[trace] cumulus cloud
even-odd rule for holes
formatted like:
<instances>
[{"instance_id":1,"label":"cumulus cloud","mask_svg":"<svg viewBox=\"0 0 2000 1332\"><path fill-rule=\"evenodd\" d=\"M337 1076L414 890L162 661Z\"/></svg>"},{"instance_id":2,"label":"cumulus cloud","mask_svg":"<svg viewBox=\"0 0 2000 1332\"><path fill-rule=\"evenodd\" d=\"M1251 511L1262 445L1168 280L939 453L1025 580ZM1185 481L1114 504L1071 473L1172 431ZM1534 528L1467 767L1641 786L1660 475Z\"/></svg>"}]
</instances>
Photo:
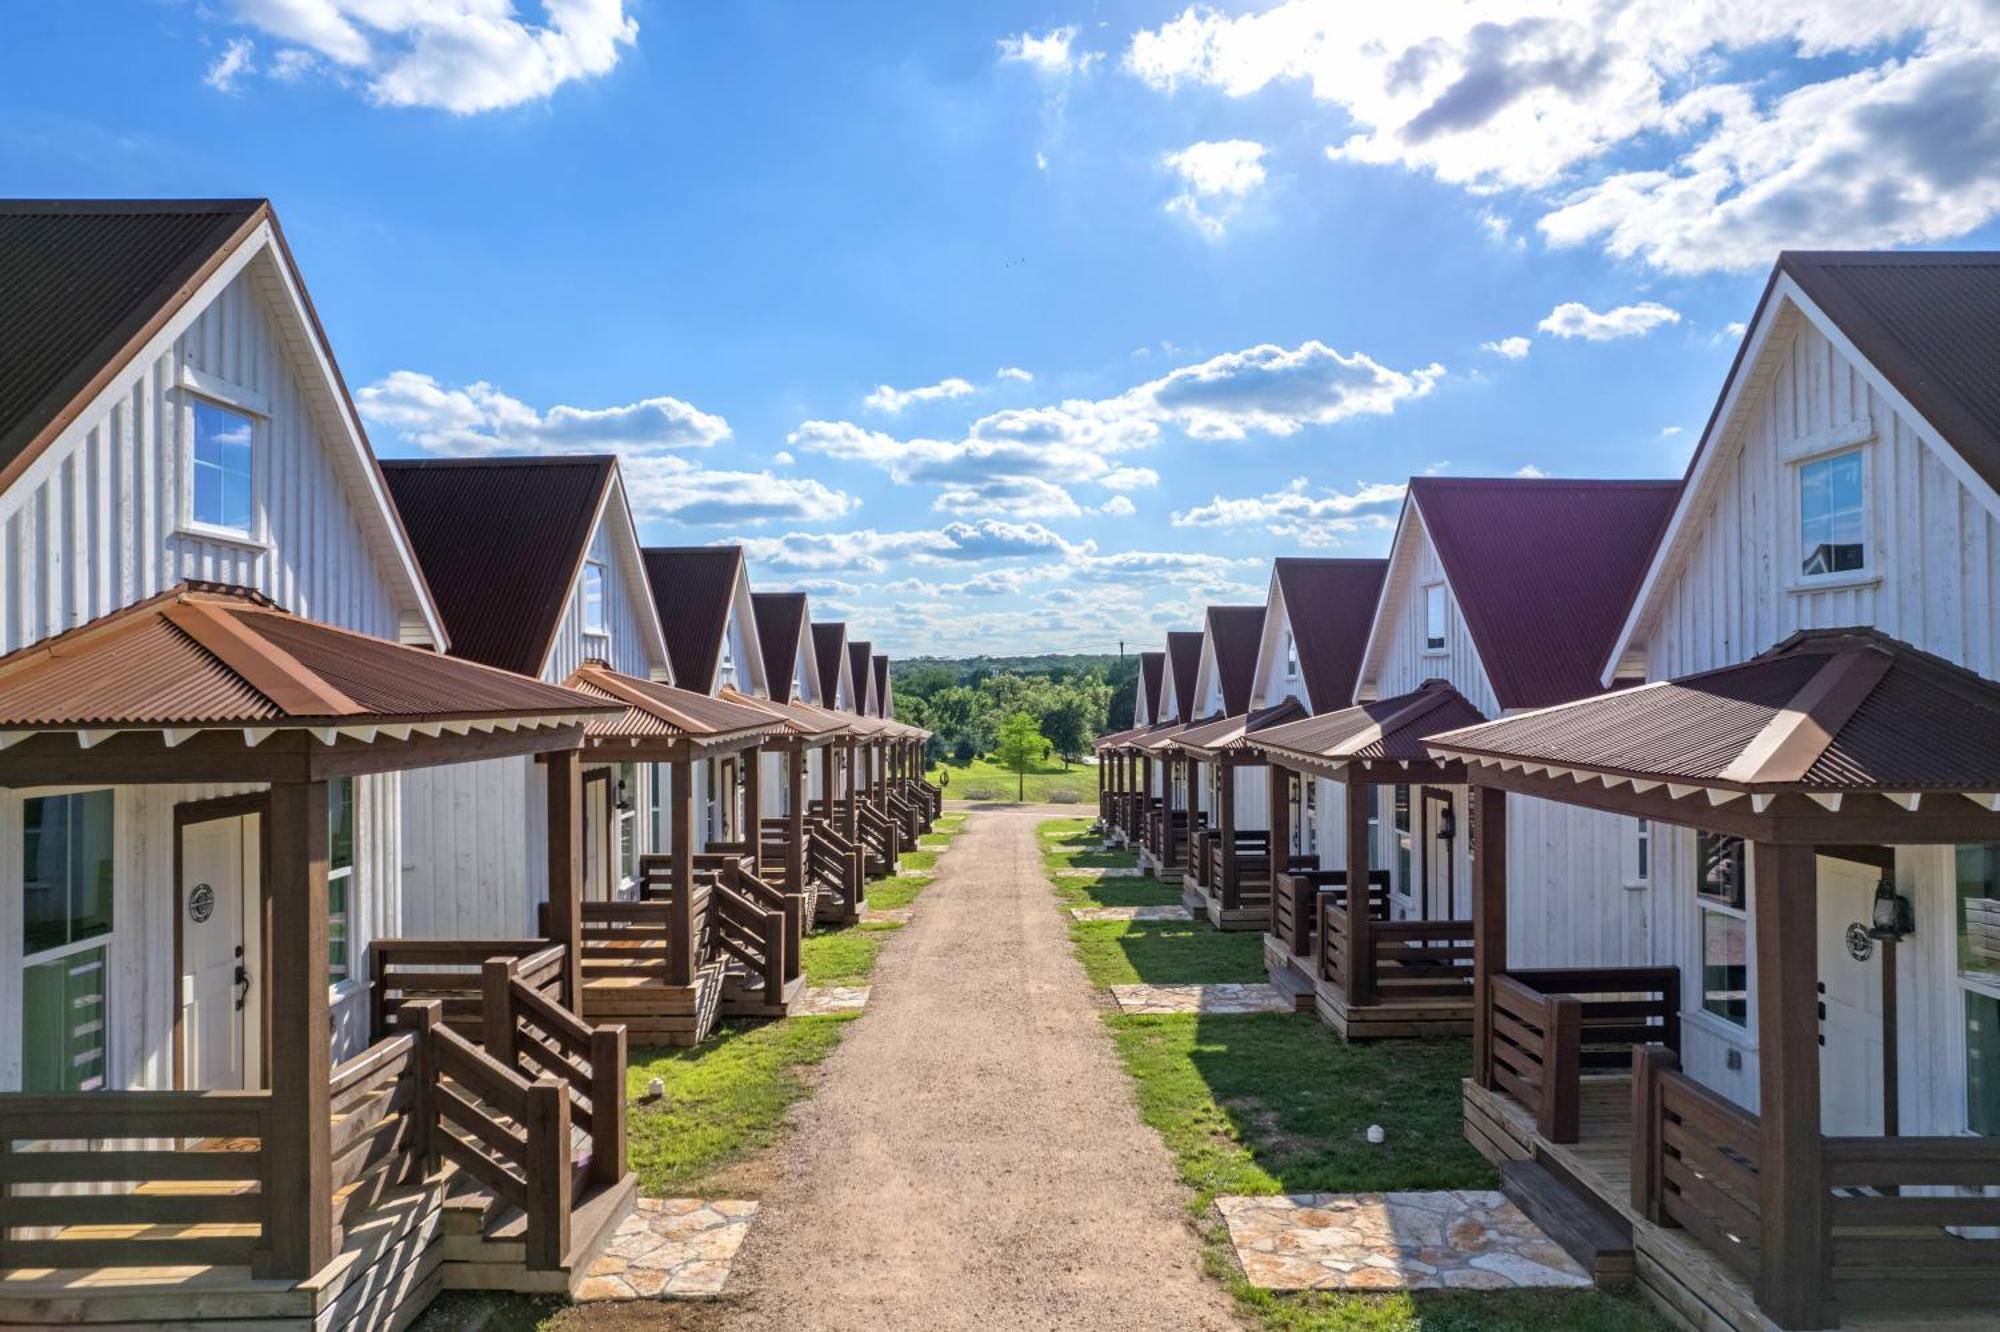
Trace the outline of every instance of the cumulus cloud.
<instances>
[{"instance_id":1,"label":"cumulus cloud","mask_svg":"<svg viewBox=\"0 0 2000 1332\"><path fill-rule=\"evenodd\" d=\"M1136 506L1130 498L1123 494L1117 494L1098 506L1098 512L1109 516L1126 517L1136 513Z\"/></svg>"},{"instance_id":2,"label":"cumulus cloud","mask_svg":"<svg viewBox=\"0 0 2000 1332\"><path fill-rule=\"evenodd\" d=\"M547 98L567 82L606 75L637 38L637 22L627 12L627 0L540 0L538 22L523 18L509 0L232 0L233 18L296 51L273 65L274 75L294 78L317 58L379 105L436 108L459 114L475 114Z\"/></svg>"},{"instance_id":3,"label":"cumulus cloud","mask_svg":"<svg viewBox=\"0 0 2000 1332\"><path fill-rule=\"evenodd\" d=\"M252 70L253 44L250 40L240 38L230 40L223 51L209 67L202 80L205 85L219 92L228 93L235 92L238 79Z\"/></svg>"},{"instance_id":4,"label":"cumulus cloud","mask_svg":"<svg viewBox=\"0 0 2000 1332\"><path fill-rule=\"evenodd\" d=\"M1179 178L1182 188L1165 206L1167 212L1182 217L1210 240L1220 239L1246 199L1266 181L1267 173L1262 161L1267 148L1252 140L1234 139L1223 141L1203 141L1164 155L1163 164Z\"/></svg>"},{"instance_id":5,"label":"cumulus cloud","mask_svg":"<svg viewBox=\"0 0 2000 1332\"><path fill-rule=\"evenodd\" d=\"M748 536L737 539L753 562L776 573L882 573L897 561L936 565L1031 557L1075 559L1088 558L1096 552L1094 541L1071 542L1039 522L1012 522L988 519L975 522L954 522L935 529L886 532L870 528L838 533L790 532L774 537Z\"/></svg>"},{"instance_id":6,"label":"cumulus cloud","mask_svg":"<svg viewBox=\"0 0 2000 1332\"><path fill-rule=\"evenodd\" d=\"M999 39L998 45L1002 63L1025 63L1044 75L1060 77L1085 71L1102 57L1102 53L1074 51L1074 44L1079 31L1075 25L1053 28L1044 34L1023 33Z\"/></svg>"},{"instance_id":7,"label":"cumulus cloud","mask_svg":"<svg viewBox=\"0 0 2000 1332\"><path fill-rule=\"evenodd\" d=\"M1267 532L1310 547L1338 546L1364 530L1383 530L1393 525L1394 510L1401 504L1407 486L1401 483L1359 483L1352 493L1312 486L1301 476L1280 489L1257 496L1232 498L1216 495L1209 503L1173 513L1170 520L1176 527L1261 527Z\"/></svg>"},{"instance_id":8,"label":"cumulus cloud","mask_svg":"<svg viewBox=\"0 0 2000 1332\"><path fill-rule=\"evenodd\" d=\"M712 470L678 457L627 457L620 461L636 517L664 519L687 525L759 524L772 521L821 522L844 518L860 506L858 499L811 478L779 477L767 471Z\"/></svg>"},{"instance_id":9,"label":"cumulus cloud","mask_svg":"<svg viewBox=\"0 0 2000 1332\"><path fill-rule=\"evenodd\" d=\"M1551 245L1594 243L1665 269L1688 272L1765 265L1781 245L1860 247L1933 242L1959 236L2000 214L2000 14L1980 0L1770 0L1751 6L1728 0L1423 0L1360 8L1328 0L1286 0L1257 12L1228 14L1200 5L1134 36L1122 60L1127 71L1164 93L1195 84L1241 98L1279 82L1302 84L1351 131L1325 149L1330 159L1418 170L1482 195L1515 189L1546 205L1537 225ZM1747 54L1769 64L1775 51L1789 76L1735 84L1728 77Z\"/></svg>"},{"instance_id":10,"label":"cumulus cloud","mask_svg":"<svg viewBox=\"0 0 2000 1332\"><path fill-rule=\"evenodd\" d=\"M726 419L702 411L680 399L663 395L603 409L557 405L542 413L484 381L451 387L424 373L400 369L356 393L357 406L368 421L389 427L418 447L433 453L461 455L530 451L567 452L632 452L709 447L731 437Z\"/></svg>"},{"instance_id":11,"label":"cumulus cloud","mask_svg":"<svg viewBox=\"0 0 2000 1332\"><path fill-rule=\"evenodd\" d=\"M911 404L953 399L972 395L976 390L970 382L960 377L949 377L934 384L908 389L897 389L884 383L864 398L864 405L869 409L890 414L898 414Z\"/></svg>"},{"instance_id":12,"label":"cumulus cloud","mask_svg":"<svg viewBox=\"0 0 2000 1332\"><path fill-rule=\"evenodd\" d=\"M1025 383L1033 381L1034 375L1028 370L1013 366L1000 367L995 377L999 379Z\"/></svg>"},{"instance_id":13,"label":"cumulus cloud","mask_svg":"<svg viewBox=\"0 0 2000 1332\"><path fill-rule=\"evenodd\" d=\"M1644 335L1659 327L1680 322L1682 316L1676 311L1655 301L1620 306L1600 313L1579 302L1567 302L1557 306L1536 327L1559 338L1604 341Z\"/></svg>"},{"instance_id":14,"label":"cumulus cloud","mask_svg":"<svg viewBox=\"0 0 2000 1332\"><path fill-rule=\"evenodd\" d=\"M1481 343L1481 349L1511 360L1523 359L1529 354L1532 343L1530 338L1518 335Z\"/></svg>"},{"instance_id":15,"label":"cumulus cloud","mask_svg":"<svg viewBox=\"0 0 2000 1332\"><path fill-rule=\"evenodd\" d=\"M1517 478L1533 479L1546 478L1549 474L1537 465L1530 463L1518 468L1512 475Z\"/></svg>"}]
</instances>

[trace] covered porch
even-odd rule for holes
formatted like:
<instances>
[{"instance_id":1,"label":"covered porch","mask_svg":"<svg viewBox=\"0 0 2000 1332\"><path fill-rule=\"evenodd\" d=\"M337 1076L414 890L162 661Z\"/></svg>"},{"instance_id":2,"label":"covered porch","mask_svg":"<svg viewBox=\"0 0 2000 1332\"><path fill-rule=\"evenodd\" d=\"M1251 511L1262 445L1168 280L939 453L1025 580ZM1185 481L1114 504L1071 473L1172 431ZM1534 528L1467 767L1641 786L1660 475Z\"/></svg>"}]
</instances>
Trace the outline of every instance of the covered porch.
<instances>
[{"instance_id":1,"label":"covered porch","mask_svg":"<svg viewBox=\"0 0 2000 1332\"><path fill-rule=\"evenodd\" d=\"M2000 838L2000 686L1870 630L1803 632L1749 662L1470 728L1431 740L1434 754L1466 763L1481 838L1474 861L1477 998L1474 1072L1465 1089L1466 1135L1489 1156L1556 1173L1627 1226L1640 1284L1683 1323L1740 1329L1933 1324L1988 1319L2000 1295L2000 1141L1989 1134L1976 1081L1954 1107L1937 1096L1934 1049L1980 1024L1962 977L1984 898L1929 881L1939 847L1981 850ZM1694 846L1685 885L1689 913L1742 917L1743 930L1701 934L1699 966L1523 971L1508 967L1505 808L1515 794L1629 814ZM1704 1044L1719 1012L1754 1032L1754 1080L1731 1095ZM1854 976L1876 997L1859 1010L1844 1001ZM1958 923L1911 905L1949 901ZM1839 916L1852 900L1867 914L1842 931ZM1941 1015L1918 1026L1898 1011Z\"/></svg>"},{"instance_id":2,"label":"covered porch","mask_svg":"<svg viewBox=\"0 0 2000 1332\"><path fill-rule=\"evenodd\" d=\"M1190 833L1207 827L1207 813L1193 807L1192 766L1172 744L1186 728L1177 722L1163 722L1144 730L1129 743L1129 760L1132 766L1132 782L1126 805L1130 843L1138 845L1140 868L1166 882L1182 882L1191 863Z\"/></svg>"},{"instance_id":3,"label":"covered porch","mask_svg":"<svg viewBox=\"0 0 2000 1332\"><path fill-rule=\"evenodd\" d=\"M1253 739L1265 729L1298 719L1305 709L1297 700L1288 698L1269 708L1193 723L1170 740L1170 746L1188 766L1187 811L1191 833L1184 883L1189 908L1203 913L1214 928L1226 930L1263 930L1271 921L1274 871L1295 868L1282 854L1269 823L1260 829L1258 816L1240 809L1244 774L1252 773L1257 781L1268 781L1265 758ZM1205 777L1211 816L1207 827L1194 827L1199 810L1197 794Z\"/></svg>"}]
</instances>

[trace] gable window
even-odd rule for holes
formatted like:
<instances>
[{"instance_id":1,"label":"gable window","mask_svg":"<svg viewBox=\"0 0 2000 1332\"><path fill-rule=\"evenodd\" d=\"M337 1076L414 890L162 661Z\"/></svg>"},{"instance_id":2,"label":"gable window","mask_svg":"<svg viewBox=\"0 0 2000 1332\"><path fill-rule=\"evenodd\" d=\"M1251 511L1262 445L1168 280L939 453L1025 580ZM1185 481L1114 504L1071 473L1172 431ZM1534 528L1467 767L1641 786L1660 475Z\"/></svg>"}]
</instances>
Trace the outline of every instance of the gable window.
<instances>
[{"instance_id":1,"label":"gable window","mask_svg":"<svg viewBox=\"0 0 2000 1332\"><path fill-rule=\"evenodd\" d=\"M1742 838L1706 832L1697 832L1697 916L1702 1010L1738 1026L1747 1026L1749 989L1748 926L1746 906L1746 849Z\"/></svg>"},{"instance_id":2,"label":"gable window","mask_svg":"<svg viewBox=\"0 0 2000 1332\"><path fill-rule=\"evenodd\" d=\"M584 567L582 591L583 601L583 632L598 636L608 635L607 585L608 573L606 565L597 561L588 561Z\"/></svg>"},{"instance_id":3,"label":"gable window","mask_svg":"<svg viewBox=\"0 0 2000 1332\"><path fill-rule=\"evenodd\" d=\"M1425 640L1425 651L1438 652L1445 650L1447 633L1447 613L1444 583L1433 583L1424 586Z\"/></svg>"},{"instance_id":4,"label":"gable window","mask_svg":"<svg viewBox=\"0 0 2000 1332\"><path fill-rule=\"evenodd\" d=\"M1854 449L1801 463L1797 468L1799 505L1801 576L1811 578L1860 571L1866 567L1864 468L1862 450Z\"/></svg>"},{"instance_id":5,"label":"gable window","mask_svg":"<svg viewBox=\"0 0 2000 1332\"><path fill-rule=\"evenodd\" d=\"M717 679L719 687L736 688L735 657L733 646L733 633L726 630L722 641L720 658L718 666Z\"/></svg>"},{"instance_id":6,"label":"gable window","mask_svg":"<svg viewBox=\"0 0 2000 1332\"><path fill-rule=\"evenodd\" d=\"M106 1081L108 947L113 931L113 795L107 790L26 799L22 803L22 944L21 1039L23 1091L55 1092L99 1089Z\"/></svg>"},{"instance_id":7,"label":"gable window","mask_svg":"<svg viewBox=\"0 0 2000 1332\"><path fill-rule=\"evenodd\" d=\"M1285 678L1289 680L1297 679L1299 672L1299 660L1295 638L1289 631L1285 635Z\"/></svg>"},{"instance_id":8,"label":"gable window","mask_svg":"<svg viewBox=\"0 0 2000 1332\"><path fill-rule=\"evenodd\" d=\"M188 515L193 525L247 538L253 531L253 473L256 421L252 416L203 399L192 400L192 446L190 450L190 486Z\"/></svg>"},{"instance_id":9,"label":"gable window","mask_svg":"<svg viewBox=\"0 0 2000 1332\"><path fill-rule=\"evenodd\" d=\"M329 826L327 872L329 923L328 927L329 977L331 984L338 985L351 977L350 929L354 875L355 782L352 776L333 779L327 783Z\"/></svg>"}]
</instances>

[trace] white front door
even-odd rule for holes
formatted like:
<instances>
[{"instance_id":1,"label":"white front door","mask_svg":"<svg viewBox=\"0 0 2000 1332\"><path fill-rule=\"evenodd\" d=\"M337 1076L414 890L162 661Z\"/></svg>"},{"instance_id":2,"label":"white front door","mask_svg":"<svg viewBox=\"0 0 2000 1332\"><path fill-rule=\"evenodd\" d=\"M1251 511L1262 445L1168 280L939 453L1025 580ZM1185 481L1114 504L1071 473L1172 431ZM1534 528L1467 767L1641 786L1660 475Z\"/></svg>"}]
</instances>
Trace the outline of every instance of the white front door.
<instances>
[{"instance_id":1,"label":"white front door","mask_svg":"<svg viewBox=\"0 0 2000 1332\"><path fill-rule=\"evenodd\" d=\"M1882 1013L1882 943L1865 937L1880 876L1878 869L1854 861L1817 856L1819 985L1822 1009L1821 1036L1822 1133L1838 1136L1870 1136L1884 1133Z\"/></svg>"},{"instance_id":2,"label":"white front door","mask_svg":"<svg viewBox=\"0 0 2000 1332\"><path fill-rule=\"evenodd\" d=\"M609 775L601 770L585 774L583 785L583 816L581 834L583 889L586 901L607 901L610 897L609 865L607 856L609 807Z\"/></svg>"},{"instance_id":3,"label":"white front door","mask_svg":"<svg viewBox=\"0 0 2000 1332\"><path fill-rule=\"evenodd\" d=\"M258 817L243 814L183 826L179 902L181 1022L183 1037L183 1086L192 1090L251 1089L261 1085L261 1023L262 999Z\"/></svg>"}]
</instances>

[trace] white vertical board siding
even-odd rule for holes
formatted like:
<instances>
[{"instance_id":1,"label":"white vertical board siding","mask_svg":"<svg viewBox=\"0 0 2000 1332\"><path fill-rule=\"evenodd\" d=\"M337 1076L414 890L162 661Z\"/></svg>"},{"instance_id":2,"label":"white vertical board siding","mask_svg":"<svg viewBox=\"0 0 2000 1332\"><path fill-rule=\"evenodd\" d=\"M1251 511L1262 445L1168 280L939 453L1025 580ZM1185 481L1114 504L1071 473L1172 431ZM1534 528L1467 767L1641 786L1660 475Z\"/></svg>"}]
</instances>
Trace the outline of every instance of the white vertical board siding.
<instances>
[{"instance_id":1,"label":"white vertical board siding","mask_svg":"<svg viewBox=\"0 0 2000 1332\"><path fill-rule=\"evenodd\" d=\"M580 578L574 584L556 632L542 679L558 685L587 659L603 659L612 669L639 679L649 678L653 663L641 625L641 597L647 593L614 539L608 522L600 520L590 542L588 558L608 566L608 637L583 633L583 598Z\"/></svg>"},{"instance_id":2,"label":"white vertical board siding","mask_svg":"<svg viewBox=\"0 0 2000 1332\"><path fill-rule=\"evenodd\" d=\"M289 348L274 328L271 305L254 265L226 286L164 353L124 374L0 500L0 653L14 650L146 598L189 578L256 588L296 614L395 640L401 624L395 596L329 454L343 444L327 438L313 411ZM174 386L180 363L265 398L271 414L260 432L255 496L268 545L227 542L180 532L189 410L187 394Z\"/></svg>"},{"instance_id":3,"label":"white vertical board siding","mask_svg":"<svg viewBox=\"0 0 2000 1332\"><path fill-rule=\"evenodd\" d=\"M530 856L529 821L547 785L534 783L536 763L528 757L511 757L411 770L404 774L403 813L402 938L474 938L525 937L531 930L534 903L546 898L546 866ZM539 798L530 800L529 786L534 786Z\"/></svg>"},{"instance_id":4,"label":"white vertical board siding","mask_svg":"<svg viewBox=\"0 0 2000 1332\"><path fill-rule=\"evenodd\" d=\"M1429 678L1445 678L1489 718L1499 716L1499 705L1474 642L1466 627L1454 593L1447 587L1447 646L1440 652L1426 651L1424 586L1444 579L1444 570L1418 514L1411 509L1408 552L1396 561L1377 625L1379 666L1375 674L1375 697L1388 698L1414 690Z\"/></svg>"}]
</instances>

